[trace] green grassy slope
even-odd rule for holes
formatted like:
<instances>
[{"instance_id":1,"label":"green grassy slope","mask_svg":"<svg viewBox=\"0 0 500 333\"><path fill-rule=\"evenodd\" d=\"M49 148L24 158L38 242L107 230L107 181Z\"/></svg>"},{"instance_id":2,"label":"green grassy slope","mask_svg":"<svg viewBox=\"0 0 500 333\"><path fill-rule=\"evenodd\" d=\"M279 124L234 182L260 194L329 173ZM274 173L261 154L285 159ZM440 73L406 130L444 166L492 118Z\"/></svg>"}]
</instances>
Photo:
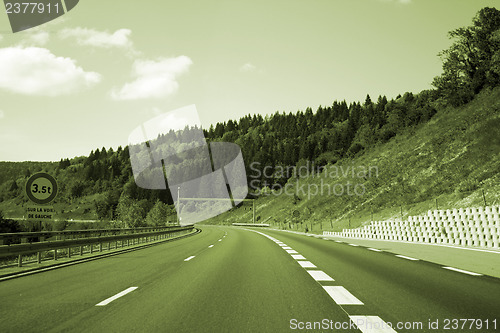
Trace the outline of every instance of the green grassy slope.
<instances>
[{"instance_id":1,"label":"green grassy slope","mask_svg":"<svg viewBox=\"0 0 500 333\"><path fill-rule=\"evenodd\" d=\"M384 144L377 145L350 159L344 159L333 165L328 165L321 175L293 178L288 181L287 194L269 191L256 201L256 215L260 221L282 226L291 223L293 229L303 230L307 227L315 232L323 230L340 230L349 226L356 227L374 220L397 218L426 213L428 209L441 209L484 205L485 198L487 205L500 204L500 88L489 91L484 91L468 104L457 108L442 108L431 121L416 128L410 128ZM220 224L238 222L252 222L251 202L212 219L206 222ZM354 184L358 192L359 196L354 193ZM350 182L350 195L346 193ZM335 195L340 193L343 188L345 194Z\"/></svg>"}]
</instances>

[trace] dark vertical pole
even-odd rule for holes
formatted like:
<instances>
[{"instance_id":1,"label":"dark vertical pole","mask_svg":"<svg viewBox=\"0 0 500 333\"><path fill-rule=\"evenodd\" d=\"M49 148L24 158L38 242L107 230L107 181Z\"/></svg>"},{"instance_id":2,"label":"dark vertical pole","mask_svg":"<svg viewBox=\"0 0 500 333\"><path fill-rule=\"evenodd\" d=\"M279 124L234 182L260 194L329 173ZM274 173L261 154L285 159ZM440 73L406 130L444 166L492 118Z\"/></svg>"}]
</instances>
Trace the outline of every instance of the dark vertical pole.
<instances>
[{"instance_id":1,"label":"dark vertical pole","mask_svg":"<svg viewBox=\"0 0 500 333\"><path fill-rule=\"evenodd\" d=\"M482 190L482 194L483 198L484 206L487 206L487 203L486 202L484 190Z\"/></svg>"},{"instance_id":2,"label":"dark vertical pole","mask_svg":"<svg viewBox=\"0 0 500 333\"><path fill-rule=\"evenodd\" d=\"M255 225L255 199L252 200L253 208L252 206L253 216L253 222Z\"/></svg>"}]
</instances>

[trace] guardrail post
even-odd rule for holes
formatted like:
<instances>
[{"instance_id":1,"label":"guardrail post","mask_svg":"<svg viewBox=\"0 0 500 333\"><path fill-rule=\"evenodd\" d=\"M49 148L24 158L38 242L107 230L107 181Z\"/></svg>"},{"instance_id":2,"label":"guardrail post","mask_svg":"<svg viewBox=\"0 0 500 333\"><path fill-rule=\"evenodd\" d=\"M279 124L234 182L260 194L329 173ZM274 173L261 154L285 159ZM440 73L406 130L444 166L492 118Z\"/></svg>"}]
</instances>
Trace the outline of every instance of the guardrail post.
<instances>
[{"instance_id":1,"label":"guardrail post","mask_svg":"<svg viewBox=\"0 0 500 333\"><path fill-rule=\"evenodd\" d=\"M58 258L57 249L54 249L54 260L57 260Z\"/></svg>"},{"instance_id":2,"label":"guardrail post","mask_svg":"<svg viewBox=\"0 0 500 333\"><path fill-rule=\"evenodd\" d=\"M90 254L94 253L93 252L93 244L88 245L90 246Z\"/></svg>"},{"instance_id":3,"label":"guardrail post","mask_svg":"<svg viewBox=\"0 0 500 333\"><path fill-rule=\"evenodd\" d=\"M40 264L41 262L41 252L37 252L37 263Z\"/></svg>"},{"instance_id":4,"label":"guardrail post","mask_svg":"<svg viewBox=\"0 0 500 333\"><path fill-rule=\"evenodd\" d=\"M68 258L71 258L71 247L68 247L67 251L68 249Z\"/></svg>"},{"instance_id":5,"label":"guardrail post","mask_svg":"<svg viewBox=\"0 0 500 333\"><path fill-rule=\"evenodd\" d=\"M99 243L99 252L102 252L102 243Z\"/></svg>"},{"instance_id":6,"label":"guardrail post","mask_svg":"<svg viewBox=\"0 0 500 333\"><path fill-rule=\"evenodd\" d=\"M18 257L18 267L22 267L22 254L19 254Z\"/></svg>"},{"instance_id":7,"label":"guardrail post","mask_svg":"<svg viewBox=\"0 0 500 333\"><path fill-rule=\"evenodd\" d=\"M107 246L107 250L110 251L111 249L111 242L108 242Z\"/></svg>"},{"instance_id":8,"label":"guardrail post","mask_svg":"<svg viewBox=\"0 0 500 333\"><path fill-rule=\"evenodd\" d=\"M83 254L83 246L80 246L80 256L84 255Z\"/></svg>"}]
</instances>

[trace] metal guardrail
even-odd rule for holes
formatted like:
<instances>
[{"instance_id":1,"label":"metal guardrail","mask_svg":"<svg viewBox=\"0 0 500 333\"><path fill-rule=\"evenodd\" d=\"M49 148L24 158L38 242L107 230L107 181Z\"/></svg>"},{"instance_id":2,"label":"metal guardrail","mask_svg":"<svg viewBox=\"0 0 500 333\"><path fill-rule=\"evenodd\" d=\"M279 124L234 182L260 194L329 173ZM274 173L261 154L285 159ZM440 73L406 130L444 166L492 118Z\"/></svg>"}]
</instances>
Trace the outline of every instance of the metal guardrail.
<instances>
[{"instance_id":1,"label":"metal guardrail","mask_svg":"<svg viewBox=\"0 0 500 333\"><path fill-rule=\"evenodd\" d=\"M20 244L0 245L0 258L11 257L18 256L18 267L21 267L23 262L23 255L33 254L37 253L37 262L41 264L43 251L54 251L54 260L58 260L58 249L67 249L67 256L71 258L72 248L79 247L79 254L83 255L85 246L89 247L89 253L94 253L94 245L98 245L100 253L103 249L103 244L107 243L107 250L111 249L111 243L114 242L114 248L117 249L119 241L121 247L159 240L171 238L188 233L193 230L194 226L190 226L182 227L179 226L175 227L148 228L126 229L117 229L83 230L81 235L88 236L93 234L100 234L97 236L83 237L49 241L25 242ZM46 232L22 233L16 234L18 237L27 239L44 237L47 233L56 236L60 235L75 236L76 231ZM12 237L14 234L0 234L0 237ZM117 232L122 230L122 234L117 235L109 234L112 232Z\"/></svg>"},{"instance_id":2,"label":"metal guardrail","mask_svg":"<svg viewBox=\"0 0 500 333\"><path fill-rule=\"evenodd\" d=\"M99 237L107 235L115 235L136 233L145 232L152 232L168 230L179 226L169 226L167 227L146 227L131 229L116 228L110 229L90 229L80 230L58 231L25 232L11 233L0 233L0 245L9 245L14 244L39 242L51 240L61 240L91 237Z\"/></svg>"},{"instance_id":3,"label":"metal guardrail","mask_svg":"<svg viewBox=\"0 0 500 333\"><path fill-rule=\"evenodd\" d=\"M271 226L269 224L261 223L258 224L254 223L232 223L233 226L238 226L255 227L267 227Z\"/></svg>"}]
</instances>

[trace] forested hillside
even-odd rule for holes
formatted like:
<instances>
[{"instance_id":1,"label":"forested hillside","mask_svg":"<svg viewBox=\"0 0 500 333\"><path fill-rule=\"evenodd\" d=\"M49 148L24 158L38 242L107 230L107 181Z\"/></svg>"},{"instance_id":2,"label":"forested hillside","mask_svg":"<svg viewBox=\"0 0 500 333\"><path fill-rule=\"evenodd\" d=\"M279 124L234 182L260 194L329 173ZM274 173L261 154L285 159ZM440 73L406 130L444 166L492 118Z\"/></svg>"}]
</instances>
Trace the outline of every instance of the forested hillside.
<instances>
[{"instance_id":1,"label":"forested hillside","mask_svg":"<svg viewBox=\"0 0 500 333\"><path fill-rule=\"evenodd\" d=\"M376 164L391 165L390 173L386 173L383 180L370 179L371 185L394 193L394 184L398 184L407 203L413 204L468 186L467 191L477 190L496 177L498 164L490 161L491 154L497 153L495 146L482 149L489 154L476 153L465 159L456 159L456 163L436 163L430 171L428 165L422 164L424 153L415 146L402 157L396 148L402 142L410 142L415 134L427 154L438 160L451 159L448 145L476 147L476 140L489 147L498 135L498 107L494 99L499 96L495 87L500 86L500 12L492 8L483 8L475 17L471 26L452 31L449 36L454 42L450 48L442 52L443 73L432 81L435 88L417 93L406 92L394 98L368 96L361 102L333 101L331 105L315 106L298 111L278 112L264 117L256 114L216 124L204 130L206 140L233 142L241 146L251 191L260 192L263 187L278 188L286 185L292 175L278 171L292 167L316 168L346 165L351 162L366 165L373 163L374 153L380 158ZM44 170L57 178L60 188L54 205L60 219L87 219L118 220L117 225L132 226L163 224L176 218L169 191L141 189L135 184L130 163L128 147L104 148L93 150L89 155L52 163L32 162L0 162L0 209L5 217L22 217L27 201L23 187L29 175ZM407 191L416 190L423 178L409 176L407 172L424 174L428 172L449 180L436 184L432 190L418 191L419 195L406 195ZM343 196L342 203L350 208L342 214L365 208L362 199ZM376 195L378 207L395 204L387 197ZM477 164L485 171L482 175L468 180L475 171L470 167ZM181 140L172 136L182 134L170 132L160 136L157 140ZM396 165L400 158L411 160L417 169L409 168L407 164ZM294 205L303 199L293 196ZM182 170L189 170L189 164L182 164ZM431 128L439 133L429 132Z\"/></svg>"}]
</instances>

